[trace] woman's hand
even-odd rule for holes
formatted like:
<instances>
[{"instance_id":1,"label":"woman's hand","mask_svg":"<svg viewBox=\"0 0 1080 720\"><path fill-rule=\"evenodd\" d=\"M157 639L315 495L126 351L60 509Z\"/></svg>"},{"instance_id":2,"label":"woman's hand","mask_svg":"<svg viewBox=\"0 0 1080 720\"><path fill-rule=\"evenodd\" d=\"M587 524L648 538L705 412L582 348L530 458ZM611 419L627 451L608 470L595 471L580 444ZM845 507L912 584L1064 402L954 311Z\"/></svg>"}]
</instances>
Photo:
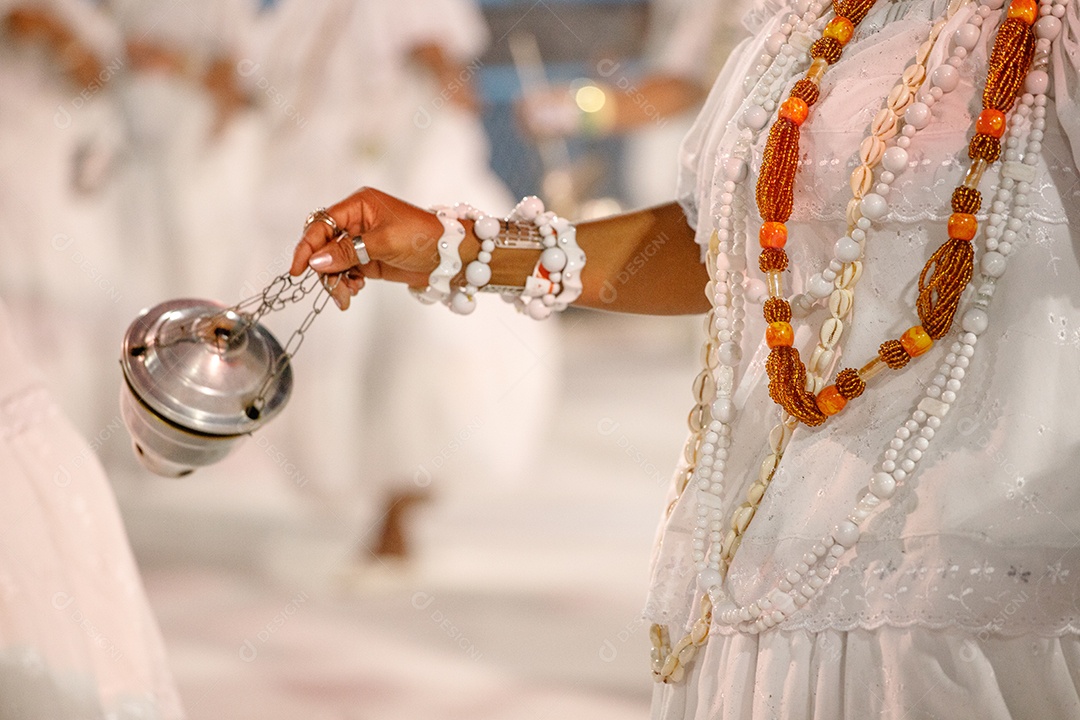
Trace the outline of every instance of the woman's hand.
<instances>
[{"instance_id":1,"label":"woman's hand","mask_svg":"<svg viewBox=\"0 0 1080 720\"><path fill-rule=\"evenodd\" d=\"M424 288L438 263L437 243L443 232L442 224L434 214L372 188L363 188L348 198L330 207L326 211L340 230L347 232L350 238L361 236L372 261L361 266L351 241L336 241L331 227L325 222L315 221L307 228L295 251L290 271L293 276L298 276L310 267L324 276L342 273L341 278L335 285L333 279L328 282L334 302L343 310L348 308L351 298L361 290L366 278L377 278L404 283L415 288Z\"/></svg>"},{"instance_id":2,"label":"woman's hand","mask_svg":"<svg viewBox=\"0 0 1080 720\"><path fill-rule=\"evenodd\" d=\"M577 241L589 259L582 273L583 293L574 305L623 312L654 314L681 314L706 312L710 306L703 292L709 275L700 260L699 247L680 207L673 203L577 225ZM436 215L374 189L365 188L326 210L336 227L349 235L340 239L327 222L313 221L296 248L289 273L298 277L309 267L324 276L339 275L341 279L328 281L334 301L344 310L369 277L401 282L418 289L426 287L431 273L438 265L437 244L443 233L442 223ZM498 250L491 259L492 284L522 287L538 261L539 250ZM466 235L459 247L463 267L476 257L479 247L470 221L464 220ZM360 235L372 261L361 266L350 238Z\"/></svg>"}]
</instances>

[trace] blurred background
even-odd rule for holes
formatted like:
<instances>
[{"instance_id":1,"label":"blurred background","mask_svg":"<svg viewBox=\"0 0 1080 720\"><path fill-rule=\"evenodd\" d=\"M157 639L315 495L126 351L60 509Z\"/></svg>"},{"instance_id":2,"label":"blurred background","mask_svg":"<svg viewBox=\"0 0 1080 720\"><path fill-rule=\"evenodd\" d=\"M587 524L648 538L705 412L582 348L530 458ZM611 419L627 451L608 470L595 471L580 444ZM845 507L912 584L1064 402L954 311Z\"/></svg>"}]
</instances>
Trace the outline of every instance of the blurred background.
<instances>
[{"instance_id":1,"label":"blurred background","mask_svg":"<svg viewBox=\"0 0 1080 720\"><path fill-rule=\"evenodd\" d=\"M179 480L156 478L136 464L116 403L122 380L116 359L124 330L141 309L173 297L205 297L232 304L258 293L284 271L307 213L370 184L424 206L462 201L503 216L522 195L539 194L552 210L578 220L674 199L678 145L739 32L737 3L724 0L3 0L0 4L0 292L26 351L109 473L189 718L275 719L646 717L651 689L648 630L641 618L652 539L684 435L698 353L700 318L645 318L575 310L537 324L490 295L469 318L417 304L402 287L367 286L348 313L326 312L313 324L295 361L296 390L283 414L224 461ZM308 304L271 315L267 323L283 342L300 323Z\"/></svg>"}]
</instances>

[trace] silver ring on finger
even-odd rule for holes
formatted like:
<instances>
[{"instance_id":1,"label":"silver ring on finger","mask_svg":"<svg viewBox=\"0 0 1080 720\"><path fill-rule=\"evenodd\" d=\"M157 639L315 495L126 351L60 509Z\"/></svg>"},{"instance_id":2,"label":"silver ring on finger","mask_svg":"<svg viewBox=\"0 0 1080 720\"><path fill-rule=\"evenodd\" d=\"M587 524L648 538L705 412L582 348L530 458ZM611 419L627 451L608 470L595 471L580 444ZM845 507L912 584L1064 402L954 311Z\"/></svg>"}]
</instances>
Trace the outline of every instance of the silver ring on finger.
<instances>
[{"instance_id":1,"label":"silver ring on finger","mask_svg":"<svg viewBox=\"0 0 1080 720\"><path fill-rule=\"evenodd\" d=\"M361 265L365 265L371 262L371 257L361 236L359 235L352 238L352 242L358 261Z\"/></svg>"},{"instance_id":2,"label":"silver ring on finger","mask_svg":"<svg viewBox=\"0 0 1080 720\"><path fill-rule=\"evenodd\" d=\"M324 208L317 208L306 219L304 227L305 232L310 226L316 222L322 222L328 226L334 235L338 235L342 232L334 220Z\"/></svg>"}]
</instances>

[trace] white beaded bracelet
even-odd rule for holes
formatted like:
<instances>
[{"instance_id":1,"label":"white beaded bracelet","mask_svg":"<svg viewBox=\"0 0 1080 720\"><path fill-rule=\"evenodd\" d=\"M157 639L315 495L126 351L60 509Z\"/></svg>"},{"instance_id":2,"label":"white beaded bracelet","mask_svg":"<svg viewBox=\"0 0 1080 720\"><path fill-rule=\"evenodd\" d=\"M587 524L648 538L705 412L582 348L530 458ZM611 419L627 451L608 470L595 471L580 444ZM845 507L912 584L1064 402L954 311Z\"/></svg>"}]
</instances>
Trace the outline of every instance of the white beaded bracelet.
<instances>
[{"instance_id":1,"label":"white beaded bracelet","mask_svg":"<svg viewBox=\"0 0 1080 720\"><path fill-rule=\"evenodd\" d=\"M460 245L465 236L465 230L459 219L455 209L447 206L439 206L433 209L443 226L444 231L437 244L439 264L429 277L428 286L422 290L410 289L415 297L426 304L441 302L448 303L454 294L449 282L461 271Z\"/></svg>"},{"instance_id":2,"label":"white beaded bracelet","mask_svg":"<svg viewBox=\"0 0 1080 720\"><path fill-rule=\"evenodd\" d=\"M555 311L563 311L582 294L583 288L580 273L586 262L586 255L577 244L575 228L570 222L545 211L542 201L533 195L523 199L504 221L485 214L468 205L441 206L434 209L445 230L438 243L439 265L431 274L426 289L411 291L420 301L430 304L441 301L457 314L469 314L475 309L477 292L499 292L503 298L534 319L545 319ZM533 273L526 279L523 287L490 286L492 274L490 264L494 250L499 249L539 249L541 253ZM474 220L473 230L480 242L479 254L465 268L465 286L458 289L451 288L450 281L461 271L460 244L466 234L461 219Z\"/></svg>"},{"instance_id":3,"label":"white beaded bracelet","mask_svg":"<svg viewBox=\"0 0 1080 720\"><path fill-rule=\"evenodd\" d=\"M576 230L570 222L544 210L543 201L533 196L523 199L514 209L507 220L533 223L538 230L543 251L532 276L526 280L526 286L516 302L520 309L534 319L545 319L555 311L563 311L582 294L583 288L580 274L586 262L586 255L576 243Z\"/></svg>"}]
</instances>

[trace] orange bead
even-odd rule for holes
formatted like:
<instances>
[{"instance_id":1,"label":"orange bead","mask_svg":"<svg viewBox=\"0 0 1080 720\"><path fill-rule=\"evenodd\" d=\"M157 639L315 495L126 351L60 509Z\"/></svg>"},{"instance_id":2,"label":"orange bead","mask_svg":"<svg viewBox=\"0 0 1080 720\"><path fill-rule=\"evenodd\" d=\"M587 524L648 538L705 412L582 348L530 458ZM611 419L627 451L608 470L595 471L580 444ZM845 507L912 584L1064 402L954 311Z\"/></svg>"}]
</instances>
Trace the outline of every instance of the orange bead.
<instances>
[{"instance_id":1,"label":"orange bead","mask_svg":"<svg viewBox=\"0 0 1080 720\"><path fill-rule=\"evenodd\" d=\"M762 248L784 248L787 238L787 229L784 223L771 221L763 223L759 233L759 240Z\"/></svg>"},{"instance_id":2,"label":"orange bead","mask_svg":"<svg viewBox=\"0 0 1080 720\"><path fill-rule=\"evenodd\" d=\"M1038 18L1038 3L1034 0L1012 0L1009 6L1007 13L1008 18L1019 20L1029 26L1032 26Z\"/></svg>"},{"instance_id":3,"label":"orange bead","mask_svg":"<svg viewBox=\"0 0 1080 720\"><path fill-rule=\"evenodd\" d=\"M921 325L910 327L900 338L900 342L904 349L910 357L916 357L926 352L933 345L933 341Z\"/></svg>"},{"instance_id":4,"label":"orange bead","mask_svg":"<svg viewBox=\"0 0 1080 720\"><path fill-rule=\"evenodd\" d=\"M854 32L854 26L851 21L846 18L841 16L836 16L826 26L823 31L823 36L833 38L842 45L846 45L850 40Z\"/></svg>"},{"instance_id":5,"label":"orange bead","mask_svg":"<svg viewBox=\"0 0 1080 720\"><path fill-rule=\"evenodd\" d=\"M819 410L827 415L834 415L840 412L846 405L847 399L843 397L835 385L830 385L822 390L818 395L816 399L816 403Z\"/></svg>"},{"instance_id":6,"label":"orange bead","mask_svg":"<svg viewBox=\"0 0 1080 720\"><path fill-rule=\"evenodd\" d=\"M996 138L1001 138L1004 132L1006 124L1006 118L1004 113L988 107L981 112L976 122L976 132Z\"/></svg>"},{"instance_id":7,"label":"orange bead","mask_svg":"<svg viewBox=\"0 0 1080 720\"><path fill-rule=\"evenodd\" d=\"M950 238L965 240L969 241L973 239L976 233L978 226L977 218L972 214L966 213L954 213L949 217L948 224L948 234Z\"/></svg>"},{"instance_id":8,"label":"orange bead","mask_svg":"<svg viewBox=\"0 0 1080 720\"><path fill-rule=\"evenodd\" d=\"M767 343L770 348L783 347L790 347L793 343L794 337L794 333L790 324L786 322L774 322L769 324L766 330L766 339Z\"/></svg>"},{"instance_id":9,"label":"orange bead","mask_svg":"<svg viewBox=\"0 0 1080 720\"><path fill-rule=\"evenodd\" d=\"M779 117L787 119L791 121L797 125L801 125L806 119L808 115L809 109L806 103L799 98L794 97L790 97L783 102L779 110Z\"/></svg>"}]
</instances>

